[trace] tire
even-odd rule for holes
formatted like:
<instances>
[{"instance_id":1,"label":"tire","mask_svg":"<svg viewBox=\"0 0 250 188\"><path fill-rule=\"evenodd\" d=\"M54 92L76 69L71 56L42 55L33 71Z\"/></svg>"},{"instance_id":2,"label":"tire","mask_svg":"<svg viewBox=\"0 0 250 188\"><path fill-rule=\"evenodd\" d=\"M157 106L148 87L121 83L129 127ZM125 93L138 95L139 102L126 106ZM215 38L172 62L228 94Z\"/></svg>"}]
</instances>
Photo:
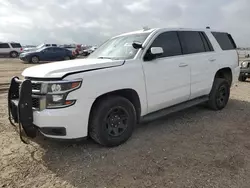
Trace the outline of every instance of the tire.
<instances>
[{"instance_id":1,"label":"tire","mask_svg":"<svg viewBox=\"0 0 250 188\"><path fill-rule=\"evenodd\" d=\"M227 80L225 79L219 78L215 78L212 89L210 93L209 98L208 105L211 109L216 111L221 110L227 105L230 95L230 86Z\"/></svg>"},{"instance_id":2,"label":"tire","mask_svg":"<svg viewBox=\"0 0 250 188\"><path fill-rule=\"evenodd\" d=\"M36 64L40 62L38 61L40 61L38 56L32 56L30 60L30 62Z\"/></svg>"},{"instance_id":3,"label":"tire","mask_svg":"<svg viewBox=\"0 0 250 188\"><path fill-rule=\"evenodd\" d=\"M131 136L133 131L136 124L136 113L135 108L131 102L125 98L118 96L110 96L102 99L96 103L91 111L89 129L89 133L91 138L96 142L104 146L111 147L117 146L127 141Z\"/></svg>"},{"instance_id":4,"label":"tire","mask_svg":"<svg viewBox=\"0 0 250 188\"><path fill-rule=\"evenodd\" d=\"M18 52L14 51L10 52L10 57L13 58L17 58L18 56Z\"/></svg>"},{"instance_id":5,"label":"tire","mask_svg":"<svg viewBox=\"0 0 250 188\"><path fill-rule=\"evenodd\" d=\"M245 82L247 78L243 76L239 76L239 81L244 82Z\"/></svg>"},{"instance_id":6,"label":"tire","mask_svg":"<svg viewBox=\"0 0 250 188\"><path fill-rule=\"evenodd\" d=\"M65 56L64 59L65 60L69 60L72 59L68 56Z\"/></svg>"}]
</instances>

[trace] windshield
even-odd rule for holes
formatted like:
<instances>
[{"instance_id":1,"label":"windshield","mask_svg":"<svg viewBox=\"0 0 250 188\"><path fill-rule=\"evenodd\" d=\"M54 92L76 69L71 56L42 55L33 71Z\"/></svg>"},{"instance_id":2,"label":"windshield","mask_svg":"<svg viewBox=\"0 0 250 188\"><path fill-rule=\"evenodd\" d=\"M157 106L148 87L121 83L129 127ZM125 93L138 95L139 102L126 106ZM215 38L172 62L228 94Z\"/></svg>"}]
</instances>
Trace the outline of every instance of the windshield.
<instances>
[{"instance_id":1,"label":"windshield","mask_svg":"<svg viewBox=\"0 0 250 188\"><path fill-rule=\"evenodd\" d=\"M146 39L148 37L149 33L142 33L138 34L134 34L113 38L109 40L102 45L98 48L97 47L96 51L91 54L88 58L95 59L93 58L114 59L123 59L125 60L134 58L138 50L138 49L133 48L132 43L134 42L138 42L143 43Z\"/></svg>"},{"instance_id":2,"label":"windshield","mask_svg":"<svg viewBox=\"0 0 250 188\"><path fill-rule=\"evenodd\" d=\"M36 47L38 49L43 47L44 45L45 44L41 44Z\"/></svg>"}]
</instances>

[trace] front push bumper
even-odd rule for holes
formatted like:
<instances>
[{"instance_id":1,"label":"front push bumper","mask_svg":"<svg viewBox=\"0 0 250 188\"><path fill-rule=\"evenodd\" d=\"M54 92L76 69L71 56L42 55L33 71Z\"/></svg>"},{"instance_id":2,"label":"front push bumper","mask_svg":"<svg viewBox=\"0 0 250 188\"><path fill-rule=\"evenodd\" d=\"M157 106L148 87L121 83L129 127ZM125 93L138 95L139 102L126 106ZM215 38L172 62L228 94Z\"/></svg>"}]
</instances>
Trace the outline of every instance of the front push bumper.
<instances>
[{"instance_id":1,"label":"front push bumper","mask_svg":"<svg viewBox=\"0 0 250 188\"><path fill-rule=\"evenodd\" d=\"M15 78L12 78L8 94L8 110L9 120L12 125L18 130L20 137L21 140L25 143L27 143L26 138L32 138L36 137L37 131L38 128L33 124L33 120L32 99L32 84L30 80L25 80L21 81L18 77L13 77Z\"/></svg>"}]
</instances>

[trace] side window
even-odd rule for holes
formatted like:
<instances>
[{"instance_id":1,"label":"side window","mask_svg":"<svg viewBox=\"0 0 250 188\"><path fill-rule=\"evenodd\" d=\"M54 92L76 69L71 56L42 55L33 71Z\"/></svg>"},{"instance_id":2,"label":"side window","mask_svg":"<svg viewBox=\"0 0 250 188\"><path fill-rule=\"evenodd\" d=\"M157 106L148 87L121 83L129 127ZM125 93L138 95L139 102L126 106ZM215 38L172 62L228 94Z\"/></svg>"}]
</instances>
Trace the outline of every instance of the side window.
<instances>
[{"instance_id":1,"label":"side window","mask_svg":"<svg viewBox=\"0 0 250 188\"><path fill-rule=\"evenodd\" d=\"M206 32L200 32L200 35L201 37L206 51L214 51L213 47L209 39L205 33Z\"/></svg>"},{"instance_id":2,"label":"side window","mask_svg":"<svg viewBox=\"0 0 250 188\"><path fill-rule=\"evenodd\" d=\"M11 43L12 48L21 48L21 45L18 43Z\"/></svg>"},{"instance_id":3,"label":"side window","mask_svg":"<svg viewBox=\"0 0 250 188\"><path fill-rule=\"evenodd\" d=\"M166 32L159 35L154 41L147 52L144 58L145 60L149 60L147 56L150 55L150 48L153 47L162 47L164 52L161 56L158 56L158 58L164 57L168 57L172 56L181 55L182 53L182 52L180 44L177 33L178 32L172 31L168 32Z\"/></svg>"},{"instance_id":4,"label":"side window","mask_svg":"<svg viewBox=\"0 0 250 188\"><path fill-rule=\"evenodd\" d=\"M49 44L45 44L46 47L49 47L51 45Z\"/></svg>"},{"instance_id":5,"label":"side window","mask_svg":"<svg viewBox=\"0 0 250 188\"><path fill-rule=\"evenodd\" d=\"M7 43L0 43L0 48L10 48L9 44Z\"/></svg>"},{"instance_id":6,"label":"side window","mask_svg":"<svg viewBox=\"0 0 250 188\"><path fill-rule=\"evenodd\" d=\"M213 32L212 33L213 35L219 44L222 50L229 50L236 49L236 45L231 35L227 33Z\"/></svg>"},{"instance_id":7,"label":"side window","mask_svg":"<svg viewBox=\"0 0 250 188\"><path fill-rule=\"evenodd\" d=\"M183 54L187 54L198 53L204 52L206 51L201 37L199 32L197 31L180 31L178 32L179 36L183 51Z\"/></svg>"},{"instance_id":8,"label":"side window","mask_svg":"<svg viewBox=\"0 0 250 188\"><path fill-rule=\"evenodd\" d=\"M52 44L53 48L54 47L58 46L56 44Z\"/></svg>"}]
</instances>

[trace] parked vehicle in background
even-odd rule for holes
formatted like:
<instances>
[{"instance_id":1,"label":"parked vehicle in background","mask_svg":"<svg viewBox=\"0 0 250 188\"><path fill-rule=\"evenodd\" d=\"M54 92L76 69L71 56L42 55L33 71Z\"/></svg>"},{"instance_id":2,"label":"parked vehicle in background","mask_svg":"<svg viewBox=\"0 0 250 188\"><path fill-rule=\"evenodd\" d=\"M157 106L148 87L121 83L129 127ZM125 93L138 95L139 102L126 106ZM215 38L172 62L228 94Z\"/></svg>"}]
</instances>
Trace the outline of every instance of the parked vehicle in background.
<instances>
[{"instance_id":1,"label":"parked vehicle in background","mask_svg":"<svg viewBox=\"0 0 250 188\"><path fill-rule=\"evenodd\" d=\"M87 56L95 51L97 48L98 47L95 46L91 47L82 51L84 52L82 54L85 56Z\"/></svg>"},{"instance_id":2,"label":"parked vehicle in background","mask_svg":"<svg viewBox=\"0 0 250 188\"><path fill-rule=\"evenodd\" d=\"M231 35L225 32L212 31L208 29L149 29L123 34L112 38L103 44L87 58L74 60L70 62L52 63L31 67L24 70L22 74L26 80L12 79L9 92L10 111L15 122L19 122L21 127L29 137L35 137L38 130L45 136L60 139L75 139L89 136L98 143L105 146L116 146L125 142L130 138L137 123L154 119L170 113L202 103L206 104L215 111L221 110L227 105L230 94L230 87L238 80L240 69L236 50L236 45Z\"/></svg>"},{"instance_id":3,"label":"parked vehicle in background","mask_svg":"<svg viewBox=\"0 0 250 188\"><path fill-rule=\"evenodd\" d=\"M38 63L41 61L54 61L69 60L74 58L74 57L71 51L67 49L58 47L46 47L38 49L35 51L25 52L21 54L20 55L20 59L25 62L34 63Z\"/></svg>"},{"instance_id":4,"label":"parked vehicle in background","mask_svg":"<svg viewBox=\"0 0 250 188\"><path fill-rule=\"evenodd\" d=\"M23 52L34 51L41 48L48 47L57 47L57 44L48 44L42 43L44 44L41 44L35 47L28 48L24 48L23 51Z\"/></svg>"},{"instance_id":5,"label":"parked vehicle in background","mask_svg":"<svg viewBox=\"0 0 250 188\"><path fill-rule=\"evenodd\" d=\"M239 81L243 81L242 82L246 81L247 78L250 78L250 60L246 60L240 63L240 65L241 68L240 69Z\"/></svg>"},{"instance_id":6,"label":"parked vehicle in background","mask_svg":"<svg viewBox=\"0 0 250 188\"><path fill-rule=\"evenodd\" d=\"M0 42L0 55L8 55L13 58L19 57L18 56L23 50L21 44L19 43L12 42L8 43L4 43Z\"/></svg>"}]
</instances>

